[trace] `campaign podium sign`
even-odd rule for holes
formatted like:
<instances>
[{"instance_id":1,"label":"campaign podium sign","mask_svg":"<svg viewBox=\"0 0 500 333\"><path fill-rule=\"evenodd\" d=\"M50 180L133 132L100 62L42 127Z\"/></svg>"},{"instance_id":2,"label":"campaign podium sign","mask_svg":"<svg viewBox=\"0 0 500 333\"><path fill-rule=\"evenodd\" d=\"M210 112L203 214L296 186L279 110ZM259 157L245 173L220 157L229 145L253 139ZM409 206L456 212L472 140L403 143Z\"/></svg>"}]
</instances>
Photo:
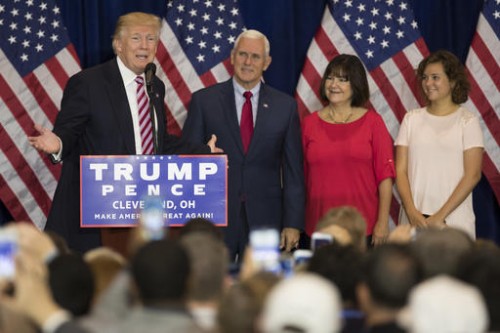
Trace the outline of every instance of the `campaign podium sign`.
<instances>
[{"instance_id":1,"label":"campaign podium sign","mask_svg":"<svg viewBox=\"0 0 500 333\"><path fill-rule=\"evenodd\" d=\"M227 156L223 155L134 155L130 156L80 156L80 224L81 228L92 227L131 227L136 226L146 200L151 197L159 199L163 206L166 226L183 226L189 219L199 217L208 219L218 226L227 226Z\"/></svg>"}]
</instances>

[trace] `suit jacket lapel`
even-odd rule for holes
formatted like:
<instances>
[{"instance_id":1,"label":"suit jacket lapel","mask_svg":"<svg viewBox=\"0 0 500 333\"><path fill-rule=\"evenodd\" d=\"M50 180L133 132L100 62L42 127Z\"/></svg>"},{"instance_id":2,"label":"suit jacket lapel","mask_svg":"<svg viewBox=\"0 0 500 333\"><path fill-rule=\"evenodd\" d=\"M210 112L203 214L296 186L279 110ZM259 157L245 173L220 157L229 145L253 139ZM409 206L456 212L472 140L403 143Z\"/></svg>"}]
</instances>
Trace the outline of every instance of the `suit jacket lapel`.
<instances>
[{"instance_id":1,"label":"suit jacket lapel","mask_svg":"<svg viewBox=\"0 0 500 333\"><path fill-rule=\"evenodd\" d=\"M254 131L252 139L249 148L248 153L251 153L253 147L259 144L259 142L262 138L264 133L265 125L267 122L272 121L268 118L272 115L269 100L266 87L264 83L262 83L259 93L259 103L258 105L256 121L254 125Z\"/></svg>"},{"instance_id":2,"label":"suit jacket lapel","mask_svg":"<svg viewBox=\"0 0 500 333\"><path fill-rule=\"evenodd\" d=\"M128 154L136 154L134 131L131 112L122 78L120 74L116 59L115 59L107 63L109 64L106 68L105 72L106 87L107 93L110 97L112 111L114 114L119 128L122 133L121 137L123 138L125 145Z\"/></svg>"}]
</instances>

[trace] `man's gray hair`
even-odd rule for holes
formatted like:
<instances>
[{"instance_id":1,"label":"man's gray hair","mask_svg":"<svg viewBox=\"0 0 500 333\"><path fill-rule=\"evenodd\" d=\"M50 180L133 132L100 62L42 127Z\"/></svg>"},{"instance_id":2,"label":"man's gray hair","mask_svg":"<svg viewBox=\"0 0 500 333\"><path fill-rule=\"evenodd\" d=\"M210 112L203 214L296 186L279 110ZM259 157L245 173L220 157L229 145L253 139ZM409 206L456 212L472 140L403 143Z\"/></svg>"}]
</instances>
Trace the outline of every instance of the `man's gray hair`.
<instances>
[{"instance_id":1,"label":"man's gray hair","mask_svg":"<svg viewBox=\"0 0 500 333\"><path fill-rule=\"evenodd\" d=\"M264 34L259 31L251 29L242 32L237 38L234 44L233 50L235 50L241 38L261 39L264 40L265 48L265 55L267 58L270 54L270 43L268 39Z\"/></svg>"}]
</instances>

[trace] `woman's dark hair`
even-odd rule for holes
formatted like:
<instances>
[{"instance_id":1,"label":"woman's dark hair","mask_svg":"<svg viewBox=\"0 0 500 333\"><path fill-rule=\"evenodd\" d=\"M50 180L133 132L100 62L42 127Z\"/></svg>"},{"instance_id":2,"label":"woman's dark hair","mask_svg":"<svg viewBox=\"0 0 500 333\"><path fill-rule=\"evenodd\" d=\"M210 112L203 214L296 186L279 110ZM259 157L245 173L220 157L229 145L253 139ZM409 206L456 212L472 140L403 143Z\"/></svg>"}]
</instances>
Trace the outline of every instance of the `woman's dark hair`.
<instances>
[{"instance_id":1,"label":"woman's dark hair","mask_svg":"<svg viewBox=\"0 0 500 333\"><path fill-rule=\"evenodd\" d=\"M451 95L453 103L458 104L466 102L468 98L468 94L470 90L470 85L463 65L457 57L451 52L444 50L440 50L431 54L426 58L420 62L417 71L417 75L419 84L419 88L422 92L422 84L424 72L426 68L429 64L440 63L442 64L444 71L450 83L453 83ZM426 98L425 94L422 95Z\"/></svg>"},{"instance_id":2,"label":"woman's dark hair","mask_svg":"<svg viewBox=\"0 0 500 333\"><path fill-rule=\"evenodd\" d=\"M341 77L345 77L351 83L352 95L351 106L357 107L361 107L365 105L369 98L369 87L365 69L360 59L353 55L341 54L332 59L328 65L321 80L320 91L320 96L323 101L329 101L325 93L325 83L328 77L332 76Z\"/></svg>"}]
</instances>

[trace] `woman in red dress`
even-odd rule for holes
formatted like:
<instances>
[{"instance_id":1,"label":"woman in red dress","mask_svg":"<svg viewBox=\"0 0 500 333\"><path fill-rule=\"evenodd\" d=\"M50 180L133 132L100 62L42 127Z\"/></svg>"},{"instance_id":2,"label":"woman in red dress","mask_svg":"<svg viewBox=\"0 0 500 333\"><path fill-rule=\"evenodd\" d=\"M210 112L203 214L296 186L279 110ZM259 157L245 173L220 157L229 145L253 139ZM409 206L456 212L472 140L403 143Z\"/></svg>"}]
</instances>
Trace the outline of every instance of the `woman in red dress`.
<instances>
[{"instance_id":1,"label":"woman in red dress","mask_svg":"<svg viewBox=\"0 0 500 333\"><path fill-rule=\"evenodd\" d=\"M360 60L356 56L343 54L336 57L330 62L323 76L320 89L321 98L329 104L303 119L303 138L305 173L307 195L306 210L306 233L311 236L320 217L333 207L348 205L355 207L361 212L367 223L367 242L376 245L384 242L389 232L388 227L390 205L392 194L392 185L395 174L392 139L381 116L373 110L364 107L369 98L369 88L365 70Z\"/></svg>"}]
</instances>

